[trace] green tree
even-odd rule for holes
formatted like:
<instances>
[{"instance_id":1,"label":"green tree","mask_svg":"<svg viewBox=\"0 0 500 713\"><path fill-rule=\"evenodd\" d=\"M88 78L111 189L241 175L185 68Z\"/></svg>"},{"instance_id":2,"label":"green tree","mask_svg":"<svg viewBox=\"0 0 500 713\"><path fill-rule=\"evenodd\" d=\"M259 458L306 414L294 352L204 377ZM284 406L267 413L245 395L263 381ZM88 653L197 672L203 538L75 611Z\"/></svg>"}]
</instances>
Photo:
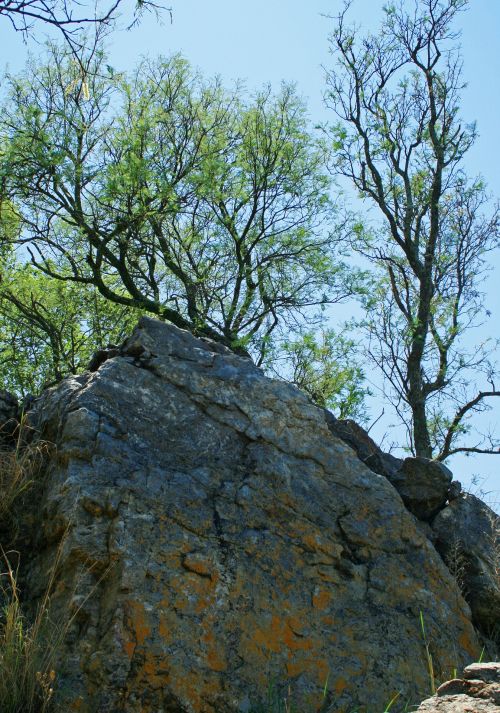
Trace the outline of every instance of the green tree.
<instances>
[{"instance_id":1,"label":"green tree","mask_svg":"<svg viewBox=\"0 0 500 713\"><path fill-rule=\"evenodd\" d=\"M22 397L30 393L37 394L45 387L58 381L69 374L75 374L84 370L96 350L106 347L109 343L118 344L130 333L139 315L135 310L111 303L100 295L95 288L52 279L28 264L19 263L12 257L3 264L0 294L0 381L4 387Z\"/></svg>"},{"instance_id":2,"label":"green tree","mask_svg":"<svg viewBox=\"0 0 500 713\"><path fill-rule=\"evenodd\" d=\"M65 52L53 47L46 66L30 65L24 77L9 78L10 96L3 109L0 131L6 149L1 168L2 194L16 205L20 223L19 243L30 253L32 265L53 279L93 286L110 302L150 313L196 333L218 339L235 348L248 348L261 364L275 329L294 326L304 314L310 319L325 306L350 295L356 287L356 275L335 259L337 232L326 216L332 213L329 180L324 171L324 150L309 133L304 106L289 85L274 96L268 88L253 97L243 97L240 86L230 93L216 81L205 81L181 57L142 63L130 78L113 71L100 51L93 53L84 79L80 67Z\"/></svg>"},{"instance_id":3,"label":"green tree","mask_svg":"<svg viewBox=\"0 0 500 713\"><path fill-rule=\"evenodd\" d=\"M348 27L346 17L350 2L338 18L331 40L332 51L338 59L337 70L329 72L327 102L340 119L330 132L334 149L333 172L349 179L365 201L378 208L381 222L373 232L356 225L351 243L373 264L379 278L365 303L368 312L369 354L392 388L394 403L408 430L410 446L415 454L443 460L455 452L499 453L499 439L479 435L462 440L471 427L470 417L487 407L490 397L499 396L488 343L469 350L463 337L485 317L484 298L480 288L490 251L499 245L499 209L488 210L488 198L481 180L469 180L462 162L476 135L474 125L466 125L460 117L460 92L463 86L461 59L453 28L459 13L467 7L467 0L415 0L411 9L407 1L387 4L381 33L362 37L359 30Z\"/></svg>"},{"instance_id":4,"label":"green tree","mask_svg":"<svg viewBox=\"0 0 500 713\"><path fill-rule=\"evenodd\" d=\"M364 402L369 390L363 385L364 375L357 358L357 346L354 341L330 329L317 332L307 331L299 336L293 336L282 344L276 357L271 363L269 370L294 384L309 395L313 402L319 406L334 411L338 418L352 418L362 423L366 422L367 414Z\"/></svg>"}]
</instances>

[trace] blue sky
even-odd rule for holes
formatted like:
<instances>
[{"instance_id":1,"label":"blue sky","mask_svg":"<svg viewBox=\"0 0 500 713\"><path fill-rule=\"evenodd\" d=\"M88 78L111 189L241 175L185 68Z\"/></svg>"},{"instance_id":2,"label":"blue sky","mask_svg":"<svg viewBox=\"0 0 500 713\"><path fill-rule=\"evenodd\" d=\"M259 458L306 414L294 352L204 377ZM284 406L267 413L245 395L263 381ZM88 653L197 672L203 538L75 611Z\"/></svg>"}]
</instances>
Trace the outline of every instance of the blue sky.
<instances>
[{"instance_id":1,"label":"blue sky","mask_svg":"<svg viewBox=\"0 0 500 713\"><path fill-rule=\"evenodd\" d=\"M307 99L312 123L327 121L330 115L323 107L324 73L322 66L332 66L327 39L333 23L323 15L337 15L344 0L246 0L172 0L173 21L166 15L161 25L153 16L146 16L140 26L129 32L114 33L109 42L112 63L118 70L131 68L141 56L181 52L207 75L219 74L227 83L236 78L244 79L249 91L269 82L277 87L282 79L296 82L300 93ZM500 0L471 0L471 8L461 16L460 25L464 64L464 77L468 85L463 94L463 116L468 121L477 120L479 139L466 157L465 166L471 175L482 174L493 195L500 196L500 154L498 134L500 107ZM500 491L500 456L482 456L473 459L458 457L448 463L458 479L469 486L473 474L485 476L482 486L485 491ZM0 64L14 70L22 66L27 49L20 38L13 33L7 21L0 23ZM494 272L484 286L492 316L483 333L499 337L500 293L498 282L500 259L497 255ZM381 12L382 0L354 0L351 17L368 30L376 31ZM500 404L488 417L500 430ZM374 418L381 407L375 403L370 410ZM30 49L35 53L41 50L31 41ZM127 0L127 9L133 6L132 0ZM380 424L381 430L388 424Z\"/></svg>"}]
</instances>

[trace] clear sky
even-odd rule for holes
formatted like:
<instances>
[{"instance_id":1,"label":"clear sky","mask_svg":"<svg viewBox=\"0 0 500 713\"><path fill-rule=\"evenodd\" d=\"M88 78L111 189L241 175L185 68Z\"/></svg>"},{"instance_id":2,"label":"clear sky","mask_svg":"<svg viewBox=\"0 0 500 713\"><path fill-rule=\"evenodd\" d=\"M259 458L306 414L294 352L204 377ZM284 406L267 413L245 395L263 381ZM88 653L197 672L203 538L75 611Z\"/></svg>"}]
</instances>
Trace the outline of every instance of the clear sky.
<instances>
[{"instance_id":1,"label":"clear sky","mask_svg":"<svg viewBox=\"0 0 500 713\"><path fill-rule=\"evenodd\" d=\"M299 91L307 100L313 124L328 120L329 114L323 106L324 76L323 66L332 66L327 39L333 22L324 15L337 15L344 0L224 0L172 0L173 20L166 15L161 25L153 16L146 16L140 26L129 32L114 33L109 39L111 62L117 70L131 68L141 56L181 52L207 75L218 74L229 83L233 79L244 78L249 91L268 82L277 87L282 79L297 82ZM500 0L471 0L469 10L461 16L462 45L464 62L464 77L468 84L463 93L463 116L478 123L479 137L464 163L470 175L482 174L494 196L500 196L500 151L499 146L500 84ZM458 479L469 487L472 475L477 474L483 478L482 487L485 491L500 491L500 455L471 458L456 457L448 462ZM0 64L14 70L22 66L27 49L5 19L0 25ZM497 255L494 264L494 271L484 286L492 316L483 333L492 336L500 336L500 259ZM367 30L376 31L384 0L353 0L352 17ZM500 403L488 416L500 431ZM370 405L373 418L380 412L380 404ZM35 54L40 49L31 41L30 48ZM380 431L372 434L378 436L388 424L380 424ZM129 12L133 5L132 0L126 0Z\"/></svg>"}]
</instances>

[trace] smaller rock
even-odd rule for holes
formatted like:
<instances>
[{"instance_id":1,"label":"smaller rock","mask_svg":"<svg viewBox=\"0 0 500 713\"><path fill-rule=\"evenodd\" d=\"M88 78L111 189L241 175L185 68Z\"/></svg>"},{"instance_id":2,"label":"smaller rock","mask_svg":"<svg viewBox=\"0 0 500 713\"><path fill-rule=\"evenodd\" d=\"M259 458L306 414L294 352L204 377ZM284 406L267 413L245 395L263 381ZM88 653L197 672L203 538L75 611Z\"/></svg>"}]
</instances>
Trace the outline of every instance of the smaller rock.
<instances>
[{"instance_id":1,"label":"smaller rock","mask_svg":"<svg viewBox=\"0 0 500 713\"><path fill-rule=\"evenodd\" d=\"M19 424L19 404L17 398L12 394L5 390L0 390L0 442L4 444L11 440Z\"/></svg>"},{"instance_id":2,"label":"smaller rock","mask_svg":"<svg viewBox=\"0 0 500 713\"><path fill-rule=\"evenodd\" d=\"M389 478L394 475L400 469L403 462L402 460L382 451L369 435L368 432L351 419L336 419L331 412L325 409L325 419L330 432L335 436L339 438L353 449L361 461L374 472Z\"/></svg>"},{"instance_id":3,"label":"smaller rock","mask_svg":"<svg viewBox=\"0 0 500 713\"><path fill-rule=\"evenodd\" d=\"M460 497L462 490L462 484L458 481L454 480L451 484L448 491L448 501L450 502Z\"/></svg>"},{"instance_id":4,"label":"smaller rock","mask_svg":"<svg viewBox=\"0 0 500 713\"><path fill-rule=\"evenodd\" d=\"M422 702L416 713L500 713L500 663L490 662L491 663L473 664L465 668L462 679L454 679L441 685L434 696Z\"/></svg>"},{"instance_id":5,"label":"smaller rock","mask_svg":"<svg viewBox=\"0 0 500 713\"><path fill-rule=\"evenodd\" d=\"M382 451L364 429L351 419L336 419L329 411L325 409L325 419L330 432L351 447L368 468L377 473L386 477L400 494L408 510L420 520L429 521L445 506L446 502L458 496L462 487L458 481L452 481L453 475L442 463L421 457L410 457L403 460Z\"/></svg>"},{"instance_id":6,"label":"smaller rock","mask_svg":"<svg viewBox=\"0 0 500 713\"><path fill-rule=\"evenodd\" d=\"M430 521L446 504L453 476L450 470L440 462L421 457L408 457L403 461L400 470L387 476L390 481L399 492L408 510L421 520Z\"/></svg>"},{"instance_id":7,"label":"smaller rock","mask_svg":"<svg viewBox=\"0 0 500 713\"><path fill-rule=\"evenodd\" d=\"M500 662L490 662L486 663L475 663L468 666L464 669L464 678L469 680L472 679L481 679L482 681L494 683L500 683Z\"/></svg>"}]
</instances>

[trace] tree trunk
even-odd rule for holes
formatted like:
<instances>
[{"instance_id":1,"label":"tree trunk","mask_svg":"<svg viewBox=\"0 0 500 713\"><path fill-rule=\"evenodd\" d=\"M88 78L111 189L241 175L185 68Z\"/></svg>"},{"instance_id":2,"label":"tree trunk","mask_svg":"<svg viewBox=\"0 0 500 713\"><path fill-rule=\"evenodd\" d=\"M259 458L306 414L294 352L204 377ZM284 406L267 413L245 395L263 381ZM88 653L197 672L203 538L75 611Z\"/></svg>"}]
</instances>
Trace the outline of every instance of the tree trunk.
<instances>
[{"instance_id":1,"label":"tree trunk","mask_svg":"<svg viewBox=\"0 0 500 713\"><path fill-rule=\"evenodd\" d=\"M432 449L427 422L425 406L425 399L420 399L414 403L411 403L412 414L413 418L413 436L415 455L432 459Z\"/></svg>"}]
</instances>

